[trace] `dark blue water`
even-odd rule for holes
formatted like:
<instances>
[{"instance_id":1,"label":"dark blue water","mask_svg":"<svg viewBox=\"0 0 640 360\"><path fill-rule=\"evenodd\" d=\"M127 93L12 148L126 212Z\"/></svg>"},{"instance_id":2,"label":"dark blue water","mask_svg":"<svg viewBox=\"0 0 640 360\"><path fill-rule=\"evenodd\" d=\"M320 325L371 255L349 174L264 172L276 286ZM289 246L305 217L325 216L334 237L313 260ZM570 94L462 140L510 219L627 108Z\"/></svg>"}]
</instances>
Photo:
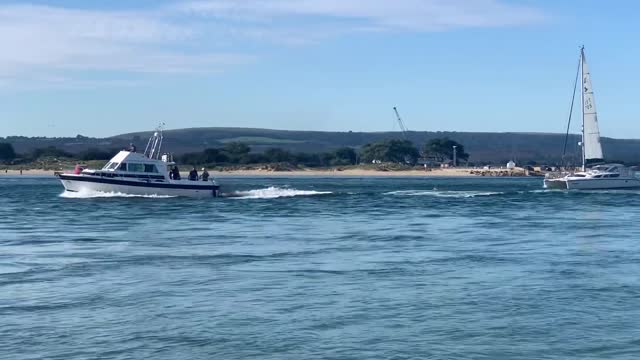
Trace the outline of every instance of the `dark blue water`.
<instances>
[{"instance_id":1,"label":"dark blue water","mask_svg":"<svg viewBox=\"0 0 640 360\"><path fill-rule=\"evenodd\" d=\"M62 188L53 178L0 178L0 359L547 359L638 359L640 350L640 192L543 192L540 179L465 179L221 178L227 198L206 200L81 195L77 198L61 197Z\"/></svg>"}]
</instances>

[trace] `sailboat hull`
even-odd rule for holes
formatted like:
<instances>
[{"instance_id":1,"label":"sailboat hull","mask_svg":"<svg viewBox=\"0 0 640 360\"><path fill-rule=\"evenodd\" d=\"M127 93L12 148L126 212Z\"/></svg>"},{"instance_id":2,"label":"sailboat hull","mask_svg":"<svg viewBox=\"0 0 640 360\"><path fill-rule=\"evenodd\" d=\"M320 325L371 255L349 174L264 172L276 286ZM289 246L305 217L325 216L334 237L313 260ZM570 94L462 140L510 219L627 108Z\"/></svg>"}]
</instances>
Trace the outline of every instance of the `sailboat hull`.
<instances>
[{"instance_id":1,"label":"sailboat hull","mask_svg":"<svg viewBox=\"0 0 640 360\"><path fill-rule=\"evenodd\" d=\"M565 180L567 189L572 190L592 190L615 189L625 189L640 188L640 180L636 178L626 177L622 177L618 178L586 178L572 179L570 178Z\"/></svg>"},{"instance_id":2,"label":"sailboat hull","mask_svg":"<svg viewBox=\"0 0 640 360\"><path fill-rule=\"evenodd\" d=\"M555 179L545 179L544 182L544 188L547 189L551 189L566 190L567 188L567 181L563 178L559 178Z\"/></svg>"}]
</instances>

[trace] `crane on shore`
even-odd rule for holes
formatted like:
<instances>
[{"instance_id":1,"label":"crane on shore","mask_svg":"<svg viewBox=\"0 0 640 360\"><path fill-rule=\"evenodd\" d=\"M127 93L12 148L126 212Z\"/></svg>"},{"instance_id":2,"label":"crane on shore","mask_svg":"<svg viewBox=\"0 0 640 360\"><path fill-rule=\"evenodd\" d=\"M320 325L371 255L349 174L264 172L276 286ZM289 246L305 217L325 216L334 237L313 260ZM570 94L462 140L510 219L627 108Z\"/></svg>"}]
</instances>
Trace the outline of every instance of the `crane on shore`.
<instances>
[{"instance_id":1,"label":"crane on shore","mask_svg":"<svg viewBox=\"0 0 640 360\"><path fill-rule=\"evenodd\" d=\"M403 136L406 140L407 138L407 131L408 131L397 109L397 107L393 107L399 126L403 134Z\"/></svg>"}]
</instances>

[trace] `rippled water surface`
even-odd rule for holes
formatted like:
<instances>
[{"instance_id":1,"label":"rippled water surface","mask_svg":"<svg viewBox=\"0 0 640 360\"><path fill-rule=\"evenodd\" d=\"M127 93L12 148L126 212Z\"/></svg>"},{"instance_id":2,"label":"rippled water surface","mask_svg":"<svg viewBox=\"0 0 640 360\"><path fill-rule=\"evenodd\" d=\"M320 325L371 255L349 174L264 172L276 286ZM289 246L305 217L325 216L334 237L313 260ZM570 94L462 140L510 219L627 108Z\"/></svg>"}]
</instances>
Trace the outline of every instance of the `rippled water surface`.
<instances>
[{"instance_id":1,"label":"rippled water surface","mask_svg":"<svg viewBox=\"0 0 640 360\"><path fill-rule=\"evenodd\" d=\"M640 350L640 191L578 192L542 192L540 179L308 178L220 178L226 197L208 200L126 197L116 194L62 194L62 186L53 178L1 177L0 190L0 359L15 359L527 359L638 359Z\"/></svg>"}]
</instances>

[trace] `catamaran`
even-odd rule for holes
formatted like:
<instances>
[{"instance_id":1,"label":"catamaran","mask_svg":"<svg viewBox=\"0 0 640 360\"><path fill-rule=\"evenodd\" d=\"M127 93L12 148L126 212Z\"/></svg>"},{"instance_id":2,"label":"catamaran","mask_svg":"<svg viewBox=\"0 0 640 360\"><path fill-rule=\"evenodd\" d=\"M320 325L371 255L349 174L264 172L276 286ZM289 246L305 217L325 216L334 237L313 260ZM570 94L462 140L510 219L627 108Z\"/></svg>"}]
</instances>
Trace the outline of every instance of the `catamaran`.
<instances>
[{"instance_id":1,"label":"catamaran","mask_svg":"<svg viewBox=\"0 0 640 360\"><path fill-rule=\"evenodd\" d=\"M640 187L640 179L636 177L635 171L621 164L605 164L601 142L596 109L590 73L585 56L584 47L581 47L579 69L582 73L581 81L582 87L582 141L578 143L581 149L582 166L581 171L558 175L548 174L544 181L544 187L550 189L619 189ZM589 164L594 166L588 168Z\"/></svg>"},{"instance_id":2,"label":"catamaran","mask_svg":"<svg viewBox=\"0 0 640 360\"><path fill-rule=\"evenodd\" d=\"M189 180L181 180L178 175L170 177L170 169L176 173L175 163L171 161L170 154L162 154L161 150L163 138L162 129L158 128L150 138L144 153L138 153L133 149L120 151L100 170L81 169L77 167L75 173L63 173L57 175L67 192L84 192L119 193L129 195L146 195L179 196L202 198L219 196L219 186L214 180L206 179L197 181Z\"/></svg>"}]
</instances>

